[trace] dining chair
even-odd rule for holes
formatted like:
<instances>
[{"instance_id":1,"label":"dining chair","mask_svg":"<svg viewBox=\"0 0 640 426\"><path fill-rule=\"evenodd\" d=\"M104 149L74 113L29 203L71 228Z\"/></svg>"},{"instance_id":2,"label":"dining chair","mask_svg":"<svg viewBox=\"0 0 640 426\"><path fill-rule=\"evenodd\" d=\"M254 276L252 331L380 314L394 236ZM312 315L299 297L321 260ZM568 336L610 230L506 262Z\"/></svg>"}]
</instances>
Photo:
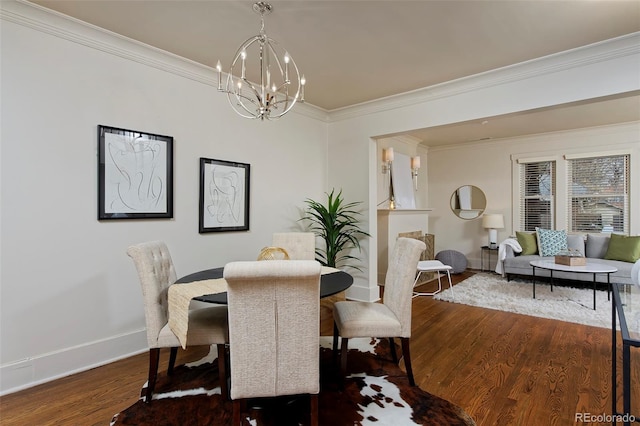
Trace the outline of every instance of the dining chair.
<instances>
[{"instance_id":1,"label":"dining chair","mask_svg":"<svg viewBox=\"0 0 640 426\"><path fill-rule=\"evenodd\" d=\"M341 381L346 376L348 342L349 338L368 337L389 338L392 355L394 362L398 362L395 350L394 336L400 338L406 371L410 384L415 386L411 363L410 348L412 296L416 268L422 252L425 248L425 243L416 239L408 238L398 238L394 246L386 275L385 286L385 293L383 302L339 301L334 304L334 332L333 345L334 355L338 353L338 337L342 338L340 353L340 361Z\"/></svg>"},{"instance_id":2,"label":"dining chair","mask_svg":"<svg viewBox=\"0 0 640 426\"><path fill-rule=\"evenodd\" d=\"M320 328L319 307L321 266L317 261L305 260L275 260L271 261L242 261L226 264L224 270L224 277L228 285L230 379L230 396L233 401L233 425L242 425L242 414L247 412L247 399L310 394L310 424L317 426L319 382L319 336Z\"/></svg>"},{"instance_id":3,"label":"dining chair","mask_svg":"<svg viewBox=\"0 0 640 426\"><path fill-rule=\"evenodd\" d=\"M315 234L311 232L290 232L286 233L274 233L272 239L272 245L275 247L282 247L287 253L290 260L315 260Z\"/></svg>"},{"instance_id":4,"label":"dining chair","mask_svg":"<svg viewBox=\"0 0 640 426\"><path fill-rule=\"evenodd\" d=\"M127 254L132 258L136 267L142 289L145 315L147 338L149 349L149 368L145 402L151 402L156 382L160 353L160 348L170 348L170 356L167 375L171 375L174 367L178 349L181 345L177 337L171 330L168 324L168 287L176 281L176 272L170 253L166 244L160 241L153 241L130 246L127 250ZM187 346L217 345L218 364L222 398L227 398L226 361L226 343L228 343L228 331L227 310L226 306L216 306L190 310L188 319Z\"/></svg>"}]
</instances>

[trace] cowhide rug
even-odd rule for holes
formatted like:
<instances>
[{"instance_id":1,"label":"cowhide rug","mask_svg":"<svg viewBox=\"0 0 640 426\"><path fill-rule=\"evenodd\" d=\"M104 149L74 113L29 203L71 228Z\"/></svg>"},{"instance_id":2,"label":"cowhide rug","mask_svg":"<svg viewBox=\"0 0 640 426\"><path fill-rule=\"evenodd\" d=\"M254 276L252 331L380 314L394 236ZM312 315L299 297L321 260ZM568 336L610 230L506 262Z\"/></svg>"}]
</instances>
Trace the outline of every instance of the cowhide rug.
<instances>
[{"instance_id":1,"label":"cowhide rug","mask_svg":"<svg viewBox=\"0 0 640 426\"><path fill-rule=\"evenodd\" d=\"M381 425L475 425L474 421L459 407L443 399L428 393L417 387L411 387L405 374L391 359L388 340L364 339L351 339L349 343L348 365L349 377L345 379L343 391L339 389L337 367L333 362L331 338L321 337L321 390L319 398L319 424L328 426ZM210 355L195 363L177 367L170 378L164 373L159 374L153 400L147 405L141 397L135 404L114 416L110 425L160 426L165 425L230 425L232 417L232 403L221 398L217 370L213 349ZM244 424L282 426L308 424L309 399L304 397L287 398L266 403L261 400L262 406L250 411L251 419Z\"/></svg>"}]
</instances>

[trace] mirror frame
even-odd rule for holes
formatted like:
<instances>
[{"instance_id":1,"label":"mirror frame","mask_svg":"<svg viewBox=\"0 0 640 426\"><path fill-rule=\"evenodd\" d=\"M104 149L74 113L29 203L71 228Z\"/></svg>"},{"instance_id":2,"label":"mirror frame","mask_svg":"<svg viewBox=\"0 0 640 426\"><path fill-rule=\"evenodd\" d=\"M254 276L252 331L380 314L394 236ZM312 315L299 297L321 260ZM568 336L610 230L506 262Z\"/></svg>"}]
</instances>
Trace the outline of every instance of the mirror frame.
<instances>
[{"instance_id":1,"label":"mirror frame","mask_svg":"<svg viewBox=\"0 0 640 426\"><path fill-rule=\"evenodd\" d=\"M459 218L465 220L472 220L481 217L486 209L486 196L480 188L474 185L463 185L454 190L450 199L450 207L453 213ZM458 195L460 190L464 188L469 188L470 196L471 208L465 209L461 209Z\"/></svg>"}]
</instances>

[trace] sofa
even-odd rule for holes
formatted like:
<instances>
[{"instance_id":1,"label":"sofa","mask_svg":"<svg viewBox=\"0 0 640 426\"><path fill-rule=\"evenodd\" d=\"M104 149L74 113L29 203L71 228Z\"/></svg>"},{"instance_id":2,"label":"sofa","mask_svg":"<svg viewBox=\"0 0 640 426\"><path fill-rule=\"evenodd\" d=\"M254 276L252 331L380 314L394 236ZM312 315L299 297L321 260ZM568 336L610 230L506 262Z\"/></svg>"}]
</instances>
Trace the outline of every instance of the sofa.
<instances>
[{"instance_id":1,"label":"sofa","mask_svg":"<svg viewBox=\"0 0 640 426\"><path fill-rule=\"evenodd\" d=\"M610 274L610 283L634 284L639 278L632 279L632 269L636 275L640 269L640 237L627 237L616 234L566 234L566 247L558 250L559 253L572 252L578 252L587 258L587 262L596 262L617 268L617 272ZM501 243L499 249L499 264L495 271L503 274L509 281L512 275L532 276L533 272L530 262L536 260L554 260L553 250L542 250L540 239L540 232L532 233L516 232L516 238L509 238ZM593 274L575 273L559 271L553 271L553 278L578 281L593 281ZM552 271L536 268L536 277L549 277ZM596 274L596 282L607 283L607 274ZM558 240L562 240L562 231L554 231Z\"/></svg>"}]
</instances>

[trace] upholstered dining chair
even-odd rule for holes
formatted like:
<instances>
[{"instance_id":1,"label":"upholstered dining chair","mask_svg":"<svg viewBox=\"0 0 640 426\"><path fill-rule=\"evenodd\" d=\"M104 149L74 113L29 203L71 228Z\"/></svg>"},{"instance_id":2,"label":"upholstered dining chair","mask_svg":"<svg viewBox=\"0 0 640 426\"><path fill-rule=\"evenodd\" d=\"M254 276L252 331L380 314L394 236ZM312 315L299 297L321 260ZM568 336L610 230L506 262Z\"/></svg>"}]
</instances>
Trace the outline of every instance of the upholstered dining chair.
<instances>
[{"instance_id":1,"label":"upholstered dining chair","mask_svg":"<svg viewBox=\"0 0 640 426\"><path fill-rule=\"evenodd\" d=\"M275 247L280 247L287 251L290 260L315 260L315 234L311 232L290 232L286 233L273 233L272 244Z\"/></svg>"},{"instance_id":2,"label":"upholstered dining chair","mask_svg":"<svg viewBox=\"0 0 640 426\"><path fill-rule=\"evenodd\" d=\"M382 303L354 301L339 301L334 304L334 328L333 351L337 354L339 335L342 339L340 353L341 381L346 375L348 343L349 338L364 337L370 337L389 338L390 342L391 352L394 362L398 362L395 350L394 337L400 337L406 371L410 384L415 386L411 363L410 348L412 296L416 268L422 252L425 248L425 243L416 239L408 238L398 238L394 246L386 275L384 299Z\"/></svg>"},{"instance_id":3,"label":"upholstered dining chair","mask_svg":"<svg viewBox=\"0 0 640 426\"><path fill-rule=\"evenodd\" d=\"M319 361L319 305L321 265L317 261L303 260L275 260L267 262L259 261L231 262L224 267L224 277L228 285L229 340L230 364L230 396L233 401L233 425L242 425L242 414L247 411L247 399L293 395L310 394L310 424L318 425Z\"/></svg>"},{"instance_id":4,"label":"upholstered dining chair","mask_svg":"<svg viewBox=\"0 0 640 426\"><path fill-rule=\"evenodd\" d=\"M130 246L127 250L127 254L132 258L136 267L142 289L144 303L147 338L149 349L149 368L145 402L151 401L156 382L160 353L160 348L170 348L170 356L168 368L168 375L172 374L180 342L168 325L168 287L176 281L176 271L168 248L164 242L158 241L153 241ZM225 345L228 341L228 332L227 309L225 305L190 310L188 319L187 346L217 345L219 371L222 395L227 398L226 359L226 349Z\"/></svg>"}]
</instances>

